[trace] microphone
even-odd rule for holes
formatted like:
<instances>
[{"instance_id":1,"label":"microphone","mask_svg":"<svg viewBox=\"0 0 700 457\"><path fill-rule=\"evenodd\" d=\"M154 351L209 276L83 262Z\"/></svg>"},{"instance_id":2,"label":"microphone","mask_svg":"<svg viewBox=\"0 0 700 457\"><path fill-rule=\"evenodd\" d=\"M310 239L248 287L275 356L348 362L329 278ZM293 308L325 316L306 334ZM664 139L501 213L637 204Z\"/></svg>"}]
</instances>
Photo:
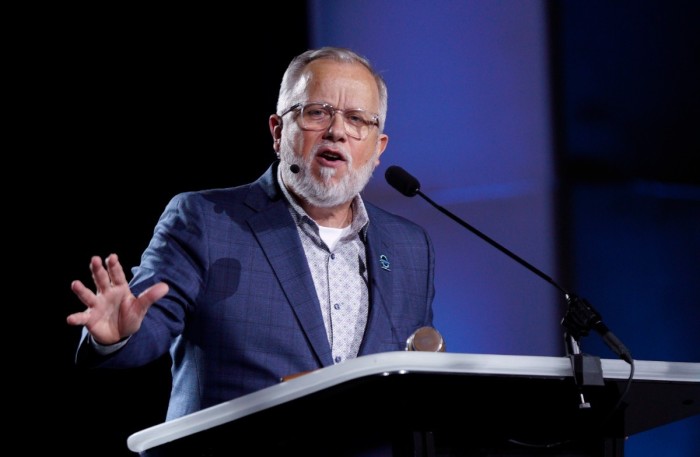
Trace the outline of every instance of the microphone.
<instances>
[{"instance_id":1,"label":"microphone","mask_svg":"<svg viewBox=\"0 0 700 457\"><path fill-rule=\"evenodd\" d=\"M389 184L405 196L412 197L418 193L420 189L420 185L417 179L400 167L396 166L389 166L385 173L385 178Z\"/></svg>"},{"instance_id":2,"label":"microphone","mask_svg":"<svg viewBox=\"0 0 700 457\"><path fill-rule=\"evenodd\" d=\"M587 335L591 328L600 334L608 347L616 354L631 365L634 361L629 351L615 335L603 324L601 316L587 301L569 293L552 279L541 271L449 211L433 201L420 190L420 183L416 178L399 166L392 165L388 167L385 173L386 181L393 187L402 194L409 197L419 195L437 209L493 246L535 274L555 287L564 294L569 306L561 323L573 338L577 340L582 336Z\"/></svg>"},{"instance_id":3,"label":"microphone","mask_svg":"<svg viewBox=\"0 0 700 457\"><path fill-rule=\"evenodd\" d=\"M300 170L300 169L299 165L295 164L291 164L289 168L292 173L297 174Z\"/></svg>"},{"instance_id":4,"label":"microphone","mask_svg":"<svg viewBox=\"0 0 700 457\"><path fill-rule=\"evenodd\" d=\"M434 327L425 326L418 329L410 335L406 342L405 351L446 352L446 346L442 336Z\"/></svg>"}]
</instances>

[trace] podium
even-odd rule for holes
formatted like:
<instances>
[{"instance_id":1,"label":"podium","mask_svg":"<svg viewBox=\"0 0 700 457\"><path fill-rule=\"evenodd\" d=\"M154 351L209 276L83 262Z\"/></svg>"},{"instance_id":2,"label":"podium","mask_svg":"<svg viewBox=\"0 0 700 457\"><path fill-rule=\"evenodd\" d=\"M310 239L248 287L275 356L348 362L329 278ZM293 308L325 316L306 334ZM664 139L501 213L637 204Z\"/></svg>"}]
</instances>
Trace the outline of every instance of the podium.
<instances>
[{"instance_id":1,"label":"podium","mask_svg":"<svg viewBox=\"0 0 700 457\"><path fill-rule=\"evenodd\" d=\"M126 441L130 450L146 457L205 457L263 455L344 456L510 456L623 457L625 438L669 423L700 414L700 363L635 361L635 371L630 382L631 366L622 360L601 359L602 383L580 386L575 379L571 360L567 357L521 356L419 352L389 352L361 357L309 373L253 393L135 433Z\"/></svg>"}]
</instances>

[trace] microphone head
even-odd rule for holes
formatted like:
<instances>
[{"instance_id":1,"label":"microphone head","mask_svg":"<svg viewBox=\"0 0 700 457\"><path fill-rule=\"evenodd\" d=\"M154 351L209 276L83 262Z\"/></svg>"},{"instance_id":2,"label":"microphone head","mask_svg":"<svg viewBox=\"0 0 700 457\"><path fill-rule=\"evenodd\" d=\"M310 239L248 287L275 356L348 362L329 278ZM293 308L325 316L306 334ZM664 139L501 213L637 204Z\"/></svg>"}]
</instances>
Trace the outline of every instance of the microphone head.
<instances>
[{"instance_id":1,"label":"microphone head","mask_svg":"<svg viewBox=\"0 0 700 457\"><path fill-rule=\"evenodd\" d=\"M405 196L412 197L416 195L420 189L420 184L418 180L399 166L393 165L388 167L385 173L385 179L389 184Z\"/></svg>"},{"instance_id":2,"label":"microphone head","mask_svg":"<svg viewBox=\"0 0 700 457\"><path fill-rule=\"evenodd\" d=\"M300 169L299 165L295 164L291 164L289 168L291 172L295 174L299 172L300 170Z\"/></svg>"}]
</instances>

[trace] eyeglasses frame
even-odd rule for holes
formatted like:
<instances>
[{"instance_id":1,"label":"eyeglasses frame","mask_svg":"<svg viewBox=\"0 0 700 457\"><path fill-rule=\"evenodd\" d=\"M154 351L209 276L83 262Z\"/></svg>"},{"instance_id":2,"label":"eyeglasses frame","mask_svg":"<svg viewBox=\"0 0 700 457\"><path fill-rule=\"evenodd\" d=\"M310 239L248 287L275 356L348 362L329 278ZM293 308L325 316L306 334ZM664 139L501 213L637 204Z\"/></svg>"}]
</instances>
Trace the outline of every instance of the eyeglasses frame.
<instances>
[{"instance_id":1,"label":"eyeglasses frame","mask_svg":"<svg viewBox=\"0 0 700 457\"><path fill-rule=\"evenodd\" d=\"M303 111L308 105L320 105L325 109L330 111L331 113L329 124L326 129L332 125L333 119L338 112L343 113L347 111L358 111L369 114L373 117L371 121L361 120L369 127L374 126L379 127L379 114L369 112L369 111L359 108L343 109L339 109L328 103L320 102L311 102L303 103L299 102L292 105L280 115L280 119L292 111L299 110ZM351 137L361 141L368 137L360 138L350 135ZM311 131L321 131L324 129L318 130L310 129L307 127L302 127L305 129ZM345 124L345 118L343 118L344 122Z\"/></svg>"}]
</instances>

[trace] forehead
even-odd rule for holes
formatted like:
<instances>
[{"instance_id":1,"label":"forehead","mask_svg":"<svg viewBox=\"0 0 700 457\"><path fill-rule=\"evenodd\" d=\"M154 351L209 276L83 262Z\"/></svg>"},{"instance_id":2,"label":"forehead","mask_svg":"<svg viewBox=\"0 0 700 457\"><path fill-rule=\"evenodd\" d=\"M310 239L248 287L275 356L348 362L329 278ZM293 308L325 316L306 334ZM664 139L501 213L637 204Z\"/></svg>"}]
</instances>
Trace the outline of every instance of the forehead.
<instances>
[{"instance_id":1,"label":"forehead","mask_svg":"<svg viewBox=\"0 0 700 457\"><path fill-rule=\"evenodd\" d=\"M297 85L295 92L306 95L307 100L322 101L341 107L350 107L363 108L374 111L378 109L379 98L377 85L375 79L371 73L364 65L357 63L341 62L325 59L321 59L312 62L305 68L304 72Z\"/></svg>"}]
</instances>

